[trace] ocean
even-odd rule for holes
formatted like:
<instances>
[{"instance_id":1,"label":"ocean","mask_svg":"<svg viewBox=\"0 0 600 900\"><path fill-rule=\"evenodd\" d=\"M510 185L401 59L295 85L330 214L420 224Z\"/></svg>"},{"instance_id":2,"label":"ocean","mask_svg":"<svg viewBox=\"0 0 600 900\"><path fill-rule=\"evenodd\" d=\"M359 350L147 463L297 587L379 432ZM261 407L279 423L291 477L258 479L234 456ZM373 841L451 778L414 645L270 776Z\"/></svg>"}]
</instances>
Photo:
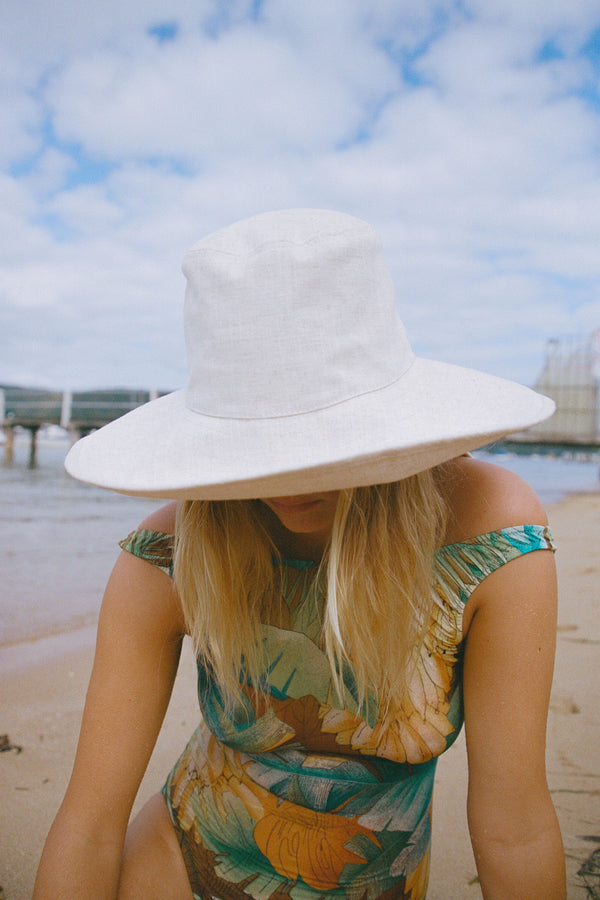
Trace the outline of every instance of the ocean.
<instances>
[{"instance_id":1,"label":"ocean","mask_svg":"<svg viewBox=\"0 0 600 900\"><path fill-rule=\"evenodd\" d=\"M25 440L16 440L13 464L0 468L0 540L2 563L2 586L0 596L0 647L76 629L95 622L105 584L118 551L117 543L161 502L126 497L76 482L64 472L63 465L67 444L61 440L40 440L37 469L27 469L28 445ZM530 456L481 452L476 455L514 470L532 484L546 504L555 503L567 494L594 491L599 488L599 463L558 457Z\"/></svg>"}]
</instances>

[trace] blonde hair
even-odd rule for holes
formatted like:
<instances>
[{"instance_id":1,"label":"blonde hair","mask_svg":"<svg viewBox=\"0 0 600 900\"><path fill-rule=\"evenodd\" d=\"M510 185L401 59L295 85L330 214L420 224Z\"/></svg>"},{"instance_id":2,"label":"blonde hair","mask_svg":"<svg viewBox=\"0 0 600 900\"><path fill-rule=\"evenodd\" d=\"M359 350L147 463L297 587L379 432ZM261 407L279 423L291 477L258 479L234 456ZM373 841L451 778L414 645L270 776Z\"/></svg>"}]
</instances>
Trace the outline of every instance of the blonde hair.
<instances>
[{"instance_id":1,"label":"blonde hair","mask_svg":"<svg viewBox=\"0 0 600 900\"><path fill-rule=\"evenodd\" d=\"M321 641L330 663L333 683L339 697L344 696L342 672L348 662L352 666L360 705L374 690L382 710L401 695L432 612L433 557L446 525L446 509L433 469L393 483L340 491L330 543L321 563L319 575L326 583L326 602ZM260 622L279 623L283 617L282 568L277 559L279 554L265 526L264 505L259 501L184 501L177 509L174 576L187 624L201 663L211 669L226 701L239 697L241 673L255 688L265 691L260 679L261 667Z\"/></svg>"}]
</instances>

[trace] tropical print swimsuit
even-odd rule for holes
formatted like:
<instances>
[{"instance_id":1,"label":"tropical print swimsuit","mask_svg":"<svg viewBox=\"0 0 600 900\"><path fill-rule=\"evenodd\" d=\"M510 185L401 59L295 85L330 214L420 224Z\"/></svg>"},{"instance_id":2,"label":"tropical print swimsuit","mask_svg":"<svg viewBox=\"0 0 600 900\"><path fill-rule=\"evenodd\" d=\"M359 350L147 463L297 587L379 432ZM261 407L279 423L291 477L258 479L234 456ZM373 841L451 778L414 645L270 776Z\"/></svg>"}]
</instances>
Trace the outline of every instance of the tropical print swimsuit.
<instances>
[{"instance_id":1,"label":"tropical print swimsuit","mask_svg":"<svg viewBox=\"0 0 600 900\"><path fill-rule=\"evenodd\" d=\"M548 528L531 525L512 527L437 549L435 564L434 606L426 637L406 693L385 723L378 716L377 703L359 710L351 669L344 672L345 697L334 700L329 664L319 644L325 599L315 564L284 559L284 596L289 612L289 628L263 625L265 679L268 683L269 703L261 702L248 687L234 710L226 713L217 684L201 666L198 670L198 691L202 720L167 779L163 792L180 842L194 898L233 900L315 900L325 895L352 900L371 900L382 897L424 900L428 880L433 782L437 758L455 741L463 722L461 674L463 609L471 593L488 575L507 562L531 551L554 548ZM124 549L172 574L173 536L140 529L120 543Z\"/></svg>"}]
</instances>

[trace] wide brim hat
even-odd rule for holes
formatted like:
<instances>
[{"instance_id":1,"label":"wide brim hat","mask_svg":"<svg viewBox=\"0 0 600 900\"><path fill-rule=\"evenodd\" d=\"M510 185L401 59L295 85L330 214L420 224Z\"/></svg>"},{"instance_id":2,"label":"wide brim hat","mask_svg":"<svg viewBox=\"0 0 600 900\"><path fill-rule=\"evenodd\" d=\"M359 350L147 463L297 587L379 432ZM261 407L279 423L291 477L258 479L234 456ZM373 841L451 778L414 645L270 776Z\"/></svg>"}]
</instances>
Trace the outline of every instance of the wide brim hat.
<instances>
[{"instance_id":1,"label":"wide brim hat","mask_svg":"<svg viewBox=\"0 0 600 900\"><path fill-rule=\"evenodd\" d=\"M244 499L293 495L397 481L537 423L553 414L553 401L517 383L465 368L414 356L397 310L395 295L378 236L368 224L344 213L301 209L262 214L227 227L198 242L185 257L183 268L186 278L185 329L189 371L188 387L147 403L75 443L64 464L72 477L129 495L178 499Z\"/></svg>"}]
</instances>

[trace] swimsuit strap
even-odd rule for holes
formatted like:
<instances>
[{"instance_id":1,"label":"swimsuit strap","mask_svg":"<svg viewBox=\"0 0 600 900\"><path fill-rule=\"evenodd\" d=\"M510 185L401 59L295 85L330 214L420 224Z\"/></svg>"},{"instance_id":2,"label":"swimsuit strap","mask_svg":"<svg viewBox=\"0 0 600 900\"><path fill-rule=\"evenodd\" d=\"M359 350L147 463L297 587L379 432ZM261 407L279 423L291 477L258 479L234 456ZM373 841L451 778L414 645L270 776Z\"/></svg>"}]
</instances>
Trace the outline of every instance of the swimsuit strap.
<instances>
[{"instance_id":1,"label":"swimsuit strap","mask_svg":"<svg viewBox=\"0 0 600 900\"><path fill-rule=\"evenodd\" d=\"M141 528L133 531L125 538L119 542L119 546L125 551L158 567L172 578L173 574L174 535Z\"/></svg>"},{"instance_id":2,"label":"swimsuit strap","mask_svg":"<svg viewBox=\"0 0 600 900\"><path fill-rule=\"evenodd\" d=\"M556 550L549 526L533 525L518 525L480 535L468 540L443 546L436 551L436 575L438 583L442 589L455 595L463 605L474 590L486 577L511 560L537 550Z\"/></svg>"}]
</instances>

